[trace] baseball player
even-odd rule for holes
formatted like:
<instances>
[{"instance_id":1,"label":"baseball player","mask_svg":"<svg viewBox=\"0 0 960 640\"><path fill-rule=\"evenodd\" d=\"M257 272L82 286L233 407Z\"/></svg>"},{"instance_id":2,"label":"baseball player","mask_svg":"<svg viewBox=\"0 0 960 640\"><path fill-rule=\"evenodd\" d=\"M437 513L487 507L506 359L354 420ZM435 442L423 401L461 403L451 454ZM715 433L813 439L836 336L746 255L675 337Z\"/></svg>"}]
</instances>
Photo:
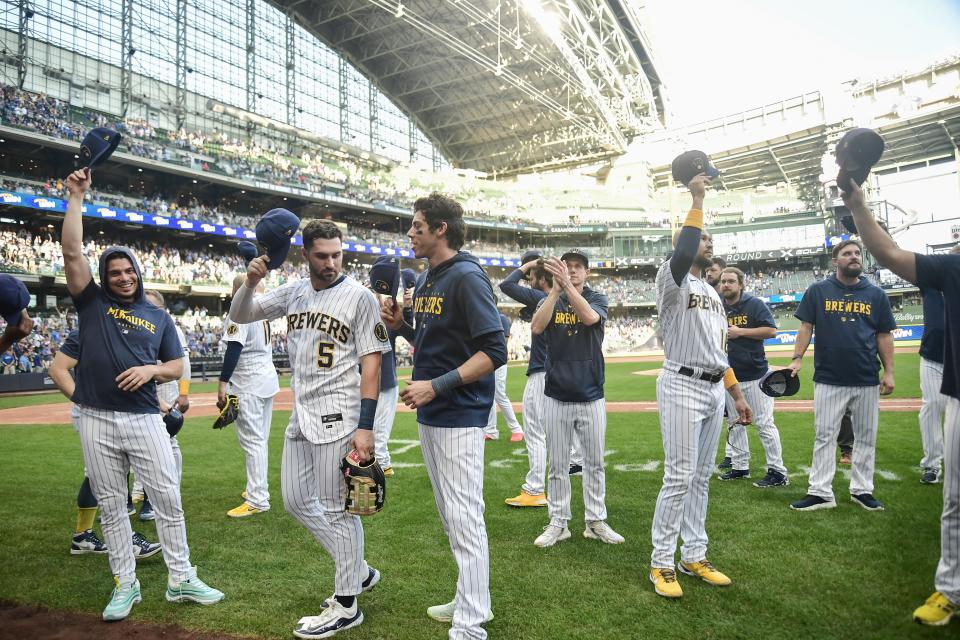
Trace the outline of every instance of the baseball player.
<instances>
[{"instance_id":1,"label":"baseball player","mask_svg":"<svg viewBox=\"0 0 960 640\"><path fill-rule=\"evenodd\" d=\"M347 489L340 468L340 461L354 449L363 462L374 456L373 426L378 401L381 354L390 348L387 332L380 320L376 297L366 287L342 273L342 232L330 220L312 220L302 228L302 255L309 268L310 277L289 283L255 298L253 293L267 273L266 255L249 262L245 283L236 290L228 317L234 323L255 323L287 316L287 339L295 403L285 435L281 472L281 487L286 510L310 531L335 561L335 594L327 599L319 615L300 618L293 635L302 638L326 637L361 624L364 618L355 596L376 586L381 574L364 560L364 535L360 518L344 511ZM261 329L261 324L246 331Z\"/></svg>"},{"instance_id":2,"label":"baseball player","mask_svg":"<svg viewBox=\"0 0 960 640\"><path fill-rule=\"evenodd\" d=\"M769 369L764 348L764 340L776 336L776 324L770 310L764 302L744 291L744 272L734 267L726 267L722 272L719 281L728 323L727 342L728 361L733 370L745 399L754 412L754 420L766 457L767 471L765 477L753 484L759 488L785 486L789 483L786 468L783 463L781 441L773 416L774 403L773 398L760 391L759 382ZM732 469L720 475L722 481L749 477L750 450L745 425L732 426L728 446L733 448Z\"/></svg>"},{"instance_id":3,"label":"baseball player","mask_svg":"<svg viewBox=\"0 0 960 640\"><path fill-rule=\"evenodd\" d=\"M265 321L248 324L238 324L228 318L224 319L223 338L226 348L218 384L218 408L224 408L227 394L238 396L239 414L235 423L238 441L244 453L247 478L243 503L227 512L228 517L239 518L252 516L270 510L267 472L269 435L272 421L273 399L279 389L279 381L272 357L272 346L269 323ZM239 275L233 280L232 291L234 296L246 277ZM264 293L262 284L257 287L257 293Z\"/></svg>"},{"instance_id":4,"label":"baseball player","mask_svg":"<svg viewBox=\"0 0 960 640\"><path fill-rule=\"evenodd\" d=\"M486 440L492 440L500 438L497 426L497 408L498 406L511 431L510 442L519 442L523 440L524 436L523 430L517 419L511 402L506 392L507 370L507 365L503 365L494 371L495 381L495 402L491 409L487 424L484 431ZM509 339L512 322L506 315L499 313L505 339Z\"/></svg>"},{"instance_id":5,"label":"baseball player","mask_svg":"<svg viewBox=\"0 0 960 640\"><path fill-rule=\"evenodd\" d=\"M720 288L720 281L722 272L727 266L725 259L718 257L713 257L710 261L710 266L703 271L703 279L720 294L722 300L723 298ZM733 441L737 436L732 430L729 438L725 440L724 458L718 465L718 469L722 472L733 468L732 461L737 449ZM739 418L735 410L732 395L725 394L725 404L724 417L728 419L731 426L739 424ZM744 435L746 430L740 430ZM738 441L738 445L744 444Z\"/></svg>"},{"instance_id":6,"label":"baseball player","mask_svg":"<svg viewBox=\"0 0 960 640\"><path fill-rule=\"evenodd\" d=\"M533 543L539 547L549 547L571 537L567 524L571 518L571 483L569 475L570 434L578 431L583 448L583 494L585 522L584 537L610 544L622 544L625 539L606 523L604 455L606 423L604 391L605 368L602 347L608 305L607 296L585 285L590 272L587 255L578 248L563 254L559 260L552 258L545 260L544 267L552 275L553 285L547 297L540 302L530 324L533 335L543 335L546 343L544 417L549 455L548 474L548 510L550 521Z\"/></svg>"},{"instance_id":7,"label":"baseball player","mask_svg":"<svg viewBox=\"0 0 960 640\"><path fill-rule=\"evenodd\" d=\"M157 530L169 574L165 599L211 604L221 601L225 595L200 580L189 556L176 464L167 431L161 418L155 383L179 379L182 373L182 352L170 315L145 300L140 272L134 253L125 247L110 247L101 254L99 265L101 284L95 282L83 250L82 208L84 195L92 183L89 168L73 172L66 181L69 195L61 239L67 287L79 314L81 358L77 366L77 383L72 399L79 409L79 428L85 463L93 491L102 509L102 525L116 586L103 613L104 620L119 620L128 616L134 604L141 602L140 585L136 578L134 553L128 542L133 536L126 510L127 473L130 468L139 476L152 497L158 520Z\"/></svg>"},{"instance_id":8,"label":"baseball player","mask_svg":"<svg viewBox=\"0 0 960 640\"><path fill-rule=\"evenodd\" d=\"M879 287L862 278L862 248L859 242L851 239L837 244L832 251L836 274L808 286L795 314L801 322L790 367L796 376L816 326L817 344L814 356L814 408L816 435L807 496L789 505L791 509L805 511L834 508L836 504L832 488L836 465L834 448L842 415L849 408L856 443L853 452L850 492L852 501L869 511L882 511L885 505L873 496L876 437L879 417L879 396L891 394L894 388L892 332L896 326L888 298ZM879 365L882 361L884 373L878 384Z\"/></svg>"},{"instance_id":9,"label":"baseball player","mask_svg":"<svg viewBox=\"0 0 960 640\"><path fill-rule=\"evenodd\" d=\"M385 299L380 310L386 324L414 345L413 381L400 393L405 406L416 409L421 446L438 510L459 570L455 600L428 608L430 618L452 623L448 638L482 640L488 636L481 625L492 618L489 584L489 556L487 532L483 516L483 433L494 398L494 370L507 362L506 344L490 282L476 258L460 249L464 243L465 229L461 204L446 196L435 193L414 202L414 217L408 234L415 257L427 259L428 269L418 277L414 298L415 328L404 323L399 306Z\"/></svg>"},{"instance_id":10,"label":"baseball player","mask_svg":"<svg viewBox=\"0 0 960 640\"><path fill-rule=\"evenodd\" d=\"M688 185L692 198L692 207L675 239L675 252L660 268L656 276L657 305L664 342L665 360L657 382L657 397L664 454L664 478L656 503L652 527L653 548L649 578L657 594L678 599L683 593L676 576L674 559L678 535L683 538L679 571L718 586L731 585L731 579L715 569L707 557L707 537L705 525L710 477L723 424L724 386L735 399L736 412L742 425L751 423L752 413L728 364L726 349L728 322L719 295L700 275L711 264L712 238L703 229L703 201L710 178L702 174L692 178Z\"/></svg>"},{"instance_id":11,"label":"baseball player","mask_svg":"<svg viewBox=\"0 0 960 640\"><path fill-rule=\"evenodd\" d=\"M941 291L945 308L945 331L942 393L948 396L944 428L944 468L943 472L944 492L941 522L941 555L935 577L935 592L913 614L914 620L922 624L938 626L947 624L955 613L960 610L960 322L960 256L955 253L943 255L920 255L900 249L888 234L883 231L866 206L862 191L852 182L849 192L840 192L846 204L851 211L863 242L878 262L906 280L921 288Z\"/></svg>"},{"instance_id":12,"label":"baseball player","mask_svg":"<svg viewBox=\"0 0 960 640\"><path fill-rule=\"evenodd\" d=\"M90 482L85 469L84 478L77 496L77 525L71 541L70 555L95 554L106 554L108 549L93 531L93 524L98 508L98 504L90 486ZM70 399L74 393L75 385L71 372L76 366L80 356L79 345L79 330L73 330L65 339L48 370L50 377L64 396ZM134 531L132 535L132 543L134 555L137 560L150 557L160 552L161 548L160 544L151 542L139 532ZM75 405L71 405L71 417L75 430L79 432L79 408Z\"/></svg>"},{"instance_id":13,"label":"baseball player","mask_svg":"<svg viewBox=\"0 0 960 640\"><path fill-rule=\"evenodd\" d=\"M176 408L184 414L189 408L189 388L191 380L191 367L189 357L189 348L185 335L180 327L174 321L174 326L183 356L183 372L179 380L161 383L157 385L157 393L161 408L164 412L170 408ZM141 480L135 475L132 493L134 502L142 501L139 516L140 521L150 521L155 520L155 512L149 498L143 488ZM182 453L176 436L171 436L171 445L176 463L178 479L182 480ZM147 301L159 308L166 310L164 297L158 290L146 290L145 295Z\"/></svg>"},{"instance_id":14,"label":"baseball player","mask_svg":"<svg viewBox=\"0 0 960 640\"><path fill-rule=\"evenodd\" d=\"M3 317L7 324L3 333L0 337L0 354L4 353L14 344L28 335L32 331L34 323L29 316L26 308L29 302L29 294L24 284L12 276L5 274L0 274L0 317Z\"/></svg>"}]
</instances>

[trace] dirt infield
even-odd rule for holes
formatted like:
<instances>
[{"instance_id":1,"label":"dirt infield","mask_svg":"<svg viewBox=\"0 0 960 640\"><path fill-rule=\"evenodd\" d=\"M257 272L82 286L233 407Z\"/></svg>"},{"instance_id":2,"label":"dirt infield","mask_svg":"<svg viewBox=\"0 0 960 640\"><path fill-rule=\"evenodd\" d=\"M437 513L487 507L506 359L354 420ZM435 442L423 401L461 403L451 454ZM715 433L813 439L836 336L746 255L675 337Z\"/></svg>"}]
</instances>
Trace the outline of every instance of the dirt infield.
<instances>
[{"instance_id":1,"label":"dirt infield","mask_svg":"<svg viewBox=\"0 0 960 640\"><path fill-rule=\"evenodd\" d=\"M42 638L50 640L87 640L94 638L101 640L240 640L239 636L195 632L168 625L151 624L129 620L107 624L98 617L90 615L63 611L51 611L34 605L19 605L7 602L0 602L0 640L22 640L32 638Z\"/></svg>"},{"instance_id":2,"label":"dirt infield","mask_svg":"<svg viewBox=\"0 0 960 640\"><path fill-rule=\"evenodd\" d=\"M70 404L66 402L55 403L0 410L0 424L7 425L56 424L70 424ZM191 404L188 416L192 418L217 416L216 393L203 393L190 395ZM607 413L648 412L657 412L656 402L652 401L643 402L607 402L606 407ZM918 411L920 407L920 400L907 398L880 399L880 411ZM811 400L777 400L776 411L795 412L812 412L813 404ZM293 407L293 397L289 388L282 388L274 399L274 409L291 411ZM398 405L398 412L412 412L406 406ZM512 403L517 412L522 410L522 403Z\"/></svg>"}]
</instances>

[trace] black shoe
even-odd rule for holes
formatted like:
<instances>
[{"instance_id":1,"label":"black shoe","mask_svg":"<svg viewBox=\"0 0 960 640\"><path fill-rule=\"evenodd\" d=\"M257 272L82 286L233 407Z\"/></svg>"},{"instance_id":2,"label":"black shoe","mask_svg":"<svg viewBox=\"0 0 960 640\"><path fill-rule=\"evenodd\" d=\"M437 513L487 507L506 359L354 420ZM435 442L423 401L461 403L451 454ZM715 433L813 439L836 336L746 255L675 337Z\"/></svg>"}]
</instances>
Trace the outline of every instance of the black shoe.
<instances>
[{"instance_id":1,"label":"black shoe","mask_svg":"<svg viewBox=\"0 0 960 640\"><path fill-rule=\"evenodd\" d=\"M576 464L571 464L569 468L569 475L577 475L582 474L583 469L582 465Z\"/></svg>"},{"instance_id":2,"label":"black shoe","mask_svg":"<svg viewBox=\"0 0 960 640\"><path fill-rule=\"evenodd\" d=\"M362 583L362 591L367 592L372 591L379 582L381 578L380 572L372 567L368 567L369 571L368 576Z\"/></svg>"},{"instance_id":3,"label":"black shoe","mask_svg":"<svg viewBox=\"0 0 960 640\"><path fill-rule=\"evenodd\" d=\"M156 519L155 513L149 499L145 499L142 504L140 511L139 518L142 521L152 521Z\"/></svg>"},{"instance_id":4,"label":"black shoe","mask_svg":"<svg viewBox=\"0 0 960 640\"><path fill-rule=\"evenodd\" d=\"M872 494L866 493L862 494L851 495L851 500L865 509L869 511L883 511L884 507L883 503L873 497Z\"/></svg>"},{"instance_id":5,"label":"black shoe","mask_svg":"<svg viewBox=\"0 0 960 640\"><path fill-rule=\"evenodd\" d=\"M823 509L831 509L836 507L836 502L833 500L827 500L818 496L808 495L801 500L791 503L790 507L792 510L805 511L811 511Z\"/></svg>"},{"instance_id":6,"label":"black shoe","mask_svg":"<svg viewBox=\"0 0 960 640\"><path fill-rule=\"evenodd\" d=\"M935 484L940 482L940 474L941 472L939 468L924 468L923 473L921 477L921 483L928 484Z\"/></svg>"},{"instance_id":7,"label":"black shoe","mask_svg":"<svg viewBox=\"0 0 960 640\"><path fill-rule=\"evenodd\" d=\"M768 469L765 477L758 481L753 483L755 487L762 488L785 486L789 485L789 480L786 475L772 469Z\"/></svg>"},{"instance_id":8,"label":"black shoe","mask_svg":"<svg viewBox=\"0 0 960 640\"><path fill-rule=\"evenodd\" d=\"M750 477L750 473L749 469L745 470L739 470L733 469L720 475L719 479L724 481L729 480L733 480Z\"/></svg>"},{"instance_id":9,"label":"black shoe","mask_svg":"<svg viewBox=\"0 0 960 640\"><path fill-rule=\"evenodd\" d=\"M730 457L724 457L722 461L718 465L718 469L732 469L732 461Z\"/></svg>"}]
</instances>

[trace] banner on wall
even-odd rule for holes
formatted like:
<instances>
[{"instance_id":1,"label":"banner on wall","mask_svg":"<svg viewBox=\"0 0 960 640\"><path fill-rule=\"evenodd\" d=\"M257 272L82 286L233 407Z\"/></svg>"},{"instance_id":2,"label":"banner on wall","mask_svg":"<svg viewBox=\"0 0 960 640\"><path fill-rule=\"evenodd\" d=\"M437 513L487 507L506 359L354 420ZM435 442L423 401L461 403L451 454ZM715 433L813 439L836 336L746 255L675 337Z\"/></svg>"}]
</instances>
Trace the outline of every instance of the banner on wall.
<instances>
[{"instance_id":1,"label":"banner on wall","mask_svg":"<svg viewBox=\"0 0 960 640\"><path fill-rule=\"evenodd\" d=\"M922 339L924 331L923 325L905 325L899 327L892 332L895 341L913 341ZM778 331L775 337L764 340L764 346L775 346L790 345L796 343L797 333L794 329L789 331ZM815 333L811 340L811 344L815 344Z\"/></svg>"}]
</instances>

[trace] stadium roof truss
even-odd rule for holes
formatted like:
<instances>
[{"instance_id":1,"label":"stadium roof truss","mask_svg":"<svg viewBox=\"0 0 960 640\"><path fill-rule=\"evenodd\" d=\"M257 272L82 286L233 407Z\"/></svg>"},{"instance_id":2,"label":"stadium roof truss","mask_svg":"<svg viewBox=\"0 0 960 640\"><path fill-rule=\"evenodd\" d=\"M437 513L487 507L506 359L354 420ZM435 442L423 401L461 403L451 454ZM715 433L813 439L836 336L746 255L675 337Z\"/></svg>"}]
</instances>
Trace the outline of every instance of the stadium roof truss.
<instances>
[{"instance_id":1,"label":"stadium roof truss","mask_svg":"<svg viewBox=\"0 0 960 640\"><path fill-rule=\"evenodd\" d=\"M364 73L414 121L453 166L503 175L571 166L624 153L631 137L662 128L663 91L634 0L323 0L269 0Z\"/></svg>"}]
</instances>

